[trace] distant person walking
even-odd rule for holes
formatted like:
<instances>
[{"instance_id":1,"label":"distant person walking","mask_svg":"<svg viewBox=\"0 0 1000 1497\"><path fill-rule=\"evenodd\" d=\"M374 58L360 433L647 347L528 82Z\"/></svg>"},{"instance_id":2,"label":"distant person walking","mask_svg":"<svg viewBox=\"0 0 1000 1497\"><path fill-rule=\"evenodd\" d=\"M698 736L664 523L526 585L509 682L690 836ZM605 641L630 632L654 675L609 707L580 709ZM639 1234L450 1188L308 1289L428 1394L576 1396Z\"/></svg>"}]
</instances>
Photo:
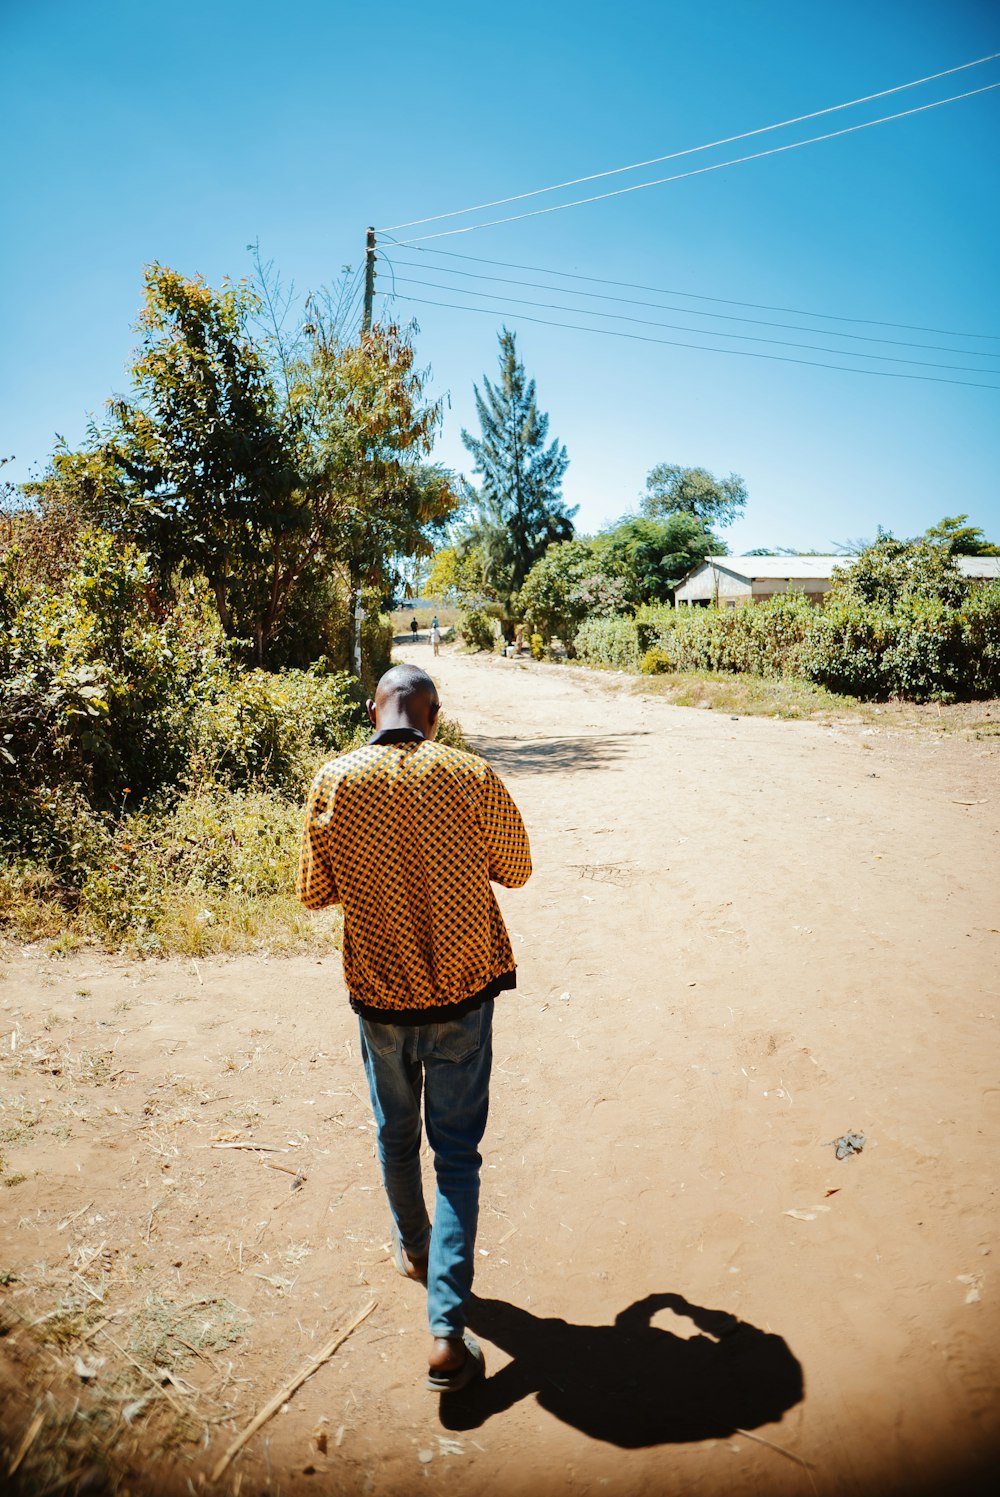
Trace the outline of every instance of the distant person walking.
<instances>
[{"instance_id":1,"label":"distant person walking","mask_svg":"<svg viewBox=\"0 0 1000 1497\"><path fill-rule=\"evenodd\" d=\"M359 1016L360 1043L377 1129L378 1153L392 1220L395 1266L406 1278L426 1283L431 1345L426 1383L434 1391L453 1393L481 1375L485 1365L478 1345L466 1332L466 1305L472 1290L478 1212L482 1140L488 1113L494 999L516 985L515 958L490 882L520 888L531 874L530 848L520 814L499 778L483 759L435 742L440 704L434 681L415 665L400 665L383 675L366 710L375 732L367 745L321 767L310 790L296 892L310 910L342 904L344 975L352 1007ZM428 1216L421 1179L421 1100L437 1181L433 1228Z\"/></svg>"},{"instance_id":2,"label":"distant person walking","mask_svg":"<svg viewBox=\"0 0 1000 1497\"><path fill-rule=\"evenodd\" d=\"M410 629L413 642L416 643L418 631L418 622L415 615L411 618Z\"/></svg>"},{"instance_id":3,"label":"distant person walking","mask_svg":"<svg viewBox=\"0 0 1000 1497\"><path fill-rule=\"evenodd\" d=\"M441 632L436 615L431 623L430 634L430 639L433 649L434 656L438 656L440 652L441 636Z\"/></svg>"}]
</instances>

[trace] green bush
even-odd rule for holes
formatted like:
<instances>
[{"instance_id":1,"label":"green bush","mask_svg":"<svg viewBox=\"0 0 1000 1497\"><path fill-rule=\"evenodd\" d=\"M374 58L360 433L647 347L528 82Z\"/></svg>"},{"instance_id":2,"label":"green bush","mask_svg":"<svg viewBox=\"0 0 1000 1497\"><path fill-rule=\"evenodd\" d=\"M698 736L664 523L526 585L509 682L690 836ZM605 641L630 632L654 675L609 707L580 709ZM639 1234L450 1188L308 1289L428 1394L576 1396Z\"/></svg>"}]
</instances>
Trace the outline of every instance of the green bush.
<instances>
[{"instance_id":1,"label":"green bush","mask_svg":"<svg viewBox=\"0 0 1000 1497\"><path fill-rule=\"evenodd\" d=\"M1000 696L1000 580L970 587L962 612L963 632L968 661L967 686L970 695L981 697Z\"/></svg>"},{"instance_id":2,"label":"green bush","mask_svg":"<svg viewBox=\"0 0 1000 1497\"><path fill-rule=\"evenodd\" d=\"M691 671L751 674L766 679L807 679L838 693L875 701L898 697L918 702L1000 695L1000 583L965 586L957 603L951 602L953 580L935 559L920 557L916 583L893 590L886 579L884 559L877 559L878 589L887 602L865 600L848 577L831 591L824 609L815 609L801 594L785 593L758 604L726 608L640 608L633 619L588 620L577 635L577 649L584 661L652 674Z\"/></svg>"},{"instance_id":3,"label":"green bush","mask_svg":"<svg viewBox=\"0 0 1000 1497\"><path fill-rule=\"evenodd\" d=\"M657 674L672 673L675 668L671 656L657 645L644 652L639 663L639 668L642 673L652 675Z\"/></svg>"},{"instance_id":4,"label":"green bush","mask_svg":"<svg viewBox=\"0 0 1000 1497\"><path fill-rule=\"evenodd\" d=\"M494 631L492 618L482 609L473 608L465 611L458 620L458 630L468 647L477 651L484 650L492 651L494 644Z\"/></svg>"},{"instance_id":5,"label":"green bush","mask_svg":"<svg viewBox=\"0 0 1000 1497\"><path fill-rule=\"evenodd\" d=\"M0 680L0 804L39 786L67 782L79 784L94 804L115 801L126 784L135 794L148 791L180 775L186 761L187 720L191 701L205 691L207 682L228 672L219 631L195 602L183 609L159 607L145 558L131 545L120 546L108 535L89 537L78 563L59 592L36 586L30 593L13 582L13 558L8 558L0 579L5 619L4 675Z\"/></svg>"},{"instance_id":6,"label":"green bush","mask_svg":"<svg viewBox=\"0 0 1000 1497\"><path fill-rule=\"evenodd\" d=\"M637 625L633 618L613 617L609 618L589 618L581 626L575 638L574 646L577 656L585 662L626 670L635 670L638 664L639 650Z\"/></svg>"},{"instance_id":7,"label":"green bush","mask_svg":"<svg viewBox=\"0 0 1000 1497\"><path fill-rule=\"evenodd\" d=\"M364 723L354 679L343 673L326 675L311 671L288 671L277 674L256 670L237 674L197 704L191 722L191 746L197 775L232 788L268 787L292 798L300 795L319 758L331 756L355 736Z\"/></svg>"},{"instance_id":8,"label":"green bush","mask_svg":"<svg viewBox=\"0 0 1000 1497\"><path fill-rule=\"evenodd\" d=\"M938 596L910 592L897 596L893 607L866 604L849 595L833 594L816 622L806 653L805 673L822 686L868 699L883 700L893 696L915 701L967 699L1000 695L1000 583L971 587L959 605L953 606Z\"/></svg>"}]
</instances>

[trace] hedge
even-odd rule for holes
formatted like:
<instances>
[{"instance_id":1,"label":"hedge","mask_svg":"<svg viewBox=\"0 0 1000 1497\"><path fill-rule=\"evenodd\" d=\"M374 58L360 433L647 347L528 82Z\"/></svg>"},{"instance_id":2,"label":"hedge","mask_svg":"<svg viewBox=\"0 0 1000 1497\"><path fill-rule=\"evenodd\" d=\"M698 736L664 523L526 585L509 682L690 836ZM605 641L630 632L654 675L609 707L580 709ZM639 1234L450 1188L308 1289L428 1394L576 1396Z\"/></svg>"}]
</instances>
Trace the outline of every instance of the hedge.
<instances>
[{"instance_id":1,"label":"hedge","mask_svg":"<svg viewBox=\"0 0 1000 1497\"><path fill-rule=\"evenodd\" d=\"M651 673L702 670L804 678L835 691L874 701L897 697L915 701L968 699L1000 695L1000 582L971 585L957 604L916 593L903 594L889 606L836 593L818 610L800 594L784 593L758 604L729 608L641 609L633 618L589 619L576 634L577 656L589 663Z\"/></svg>"}]
</instances>

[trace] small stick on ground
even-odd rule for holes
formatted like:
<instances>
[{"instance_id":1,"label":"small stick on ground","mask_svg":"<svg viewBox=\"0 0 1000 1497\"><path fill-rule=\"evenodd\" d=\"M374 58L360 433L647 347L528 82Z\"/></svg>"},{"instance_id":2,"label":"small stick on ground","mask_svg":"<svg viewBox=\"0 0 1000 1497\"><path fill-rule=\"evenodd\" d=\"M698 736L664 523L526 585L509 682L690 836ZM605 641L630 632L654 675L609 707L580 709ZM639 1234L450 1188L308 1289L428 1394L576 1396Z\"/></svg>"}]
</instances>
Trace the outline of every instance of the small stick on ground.
<instances>
[{"instance_id":1,"label":"small stick on ground","mask_svg":"<svg viewBox=\"0 0 1000 1497\"><path fill-rule=\"evenodd\" d=\"M335 1353L354 1331L377 1308L378 1300L373 1298L355 1317L345 1329L341 1331L280 1389L229 1447L211 1472L211 1481L218 1481L234 1458L248 1441L281 1407L308 1378Z\"/></svg>"},{"instance_id":2,"label":"small stick on ground","mask_svg":"<svg viewBox=\"0 0 1000 1497\"><path fill-rule=\"evenodd\" d=\"M90 1209L93 1203L89 1203L57 1224L57 1231L61 1232L65 1230L67 1226Z\"/></svg>"},{"instance_id":3,"label":"small stick on ground","mask_svg":"<svg viewBox=\"0 0 1000 1497\"><path fill-rule=\"evenodd\" d=\"M267 1152L290 1152L287 1147L252 1141L241 1141L237 1142L220 1142L212 1144L211 1148L219 1150L249 1150Z\"/></svg>"},{"instance_id":4,"label":"small stick on ground","mask_svg":"<svg viewBox=\"0 0 1000 1497\"><path fill-rule=\"evenodd\" d=\"M285 1165L279 1162L268 1159L262 1161L262 1166L270 1169L282 1171L292 1175L298 1177L304 1181L307 1177L301 1174L298 1168Z\"/></svg>"}]
</instances>

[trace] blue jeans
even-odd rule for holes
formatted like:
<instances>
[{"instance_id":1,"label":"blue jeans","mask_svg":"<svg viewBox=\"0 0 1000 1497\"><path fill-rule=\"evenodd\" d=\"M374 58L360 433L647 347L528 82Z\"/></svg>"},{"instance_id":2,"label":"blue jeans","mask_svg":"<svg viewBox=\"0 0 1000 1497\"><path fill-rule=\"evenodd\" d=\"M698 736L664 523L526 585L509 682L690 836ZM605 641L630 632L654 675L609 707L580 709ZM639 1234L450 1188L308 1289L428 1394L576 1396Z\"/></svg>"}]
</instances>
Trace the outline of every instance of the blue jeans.
<instances>
[{"instance_id":1,"label":"blue jeans","mask_svg":"<svg viewBox=\"0 0 1000 1497\"><path fill-rule=\"evenodd\" d=\"M473 1282L481 1158L478 1148L487 1122L492 1051L492 1000L464 1016L445 1022L417 1026L384 1024L360 1018L361 1049L377 1128L378 1150L384 1184L395 1228L408 1256L422 1256L430 1245L427 1283L429 1328L435 1337L461 1337L465 1328L465 1307ZM424 1201L420 1161L422 1091L427 1138L433 1153L437 1184L433 1234Z\"/></svg>"}]
</instances>

